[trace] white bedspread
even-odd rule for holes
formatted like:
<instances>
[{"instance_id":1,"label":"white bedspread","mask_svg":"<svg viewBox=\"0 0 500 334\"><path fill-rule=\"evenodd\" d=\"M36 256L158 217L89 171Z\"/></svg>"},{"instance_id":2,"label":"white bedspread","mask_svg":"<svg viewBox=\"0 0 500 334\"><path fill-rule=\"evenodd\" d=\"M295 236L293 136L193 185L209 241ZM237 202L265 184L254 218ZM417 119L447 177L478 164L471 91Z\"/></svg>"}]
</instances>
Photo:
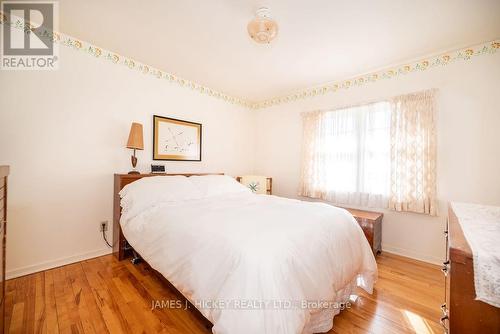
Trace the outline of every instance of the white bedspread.
<instances>
[{"instance_id":1,"label":"white bedspread","mask_svg":"<svg viewBox=\"0 0 500 334\"><path fill-rule=\"evenodd\" d=\"M322 301L346 302L356 284L371 293L377 273L376 261L362 231L354 219L347 211L326 204L305 202L272 196L241 193L201 199L156 204L131 217L129 208L125 209L121 219L122 231L129 242L151 266L162 274L179 290L214 324L213 333L247 334L312 333L328 331L332 326L332 319L340 310L333 308L324 308L325 304L319 305L312 303Z\"/></svg>"},{"instance_id":2,"label":"white bedspread","mask_svg":"<svg viewBox=\"0 0 500 334\"><path fill-rule=\"evenodd\" d=\"M490 304L496 307L500 307L500 207L473 204L452 202L451 205L459 221L465 237L470 245L473 255L474 275L476 299Z\"/></svg>"}]
</instances>

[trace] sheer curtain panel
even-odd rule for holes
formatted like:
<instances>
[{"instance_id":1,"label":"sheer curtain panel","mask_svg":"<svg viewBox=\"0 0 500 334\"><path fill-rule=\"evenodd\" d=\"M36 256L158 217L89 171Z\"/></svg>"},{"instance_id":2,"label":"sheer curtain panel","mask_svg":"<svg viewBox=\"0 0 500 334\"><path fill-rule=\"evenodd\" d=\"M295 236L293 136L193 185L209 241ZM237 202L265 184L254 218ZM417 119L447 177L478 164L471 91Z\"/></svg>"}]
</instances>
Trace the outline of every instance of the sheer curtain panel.
<instances>
[{"instance_id":1,"label":"sheer curtain panel","mask_svg":"<svg viewBox=\"0 0 500 334\"><path fill-rule=\"evenodd\" d=\"M389 208L398 211L409 211L436 215L436 147L434 90L423 92L401 96L388 100L329 111L317 111L302 114L303 120L303 144L302 171L299 195L326 200L339 204L353 205L369 207Z\"/></svg>"},{"instance_id":2,"label":"sheer curtain panel","mask_svg":"<svg viewBox=\"0 0 500 334\"><path fill-rule=\"evenodd\" d=\"M390 103L386 101L331 111L314 112L303 114L304 130L302 176L299 195L322 199L341 204L349 204L372 207L386 207L389 194L390 166Z\"/></svg>"},{"instance_id":3,"label":"sheer curtain panel","mask_svg":"<svg viewBox=\"0 0 500 334\"><path fill-rule=\"evenodd\" d=\"M391 188L389 208L398 211L408 211L433 215L437 215L436 184L436 146L435 91L431 90L422 92L400 96L391 100Z\"/></svg>"}]
</instances>

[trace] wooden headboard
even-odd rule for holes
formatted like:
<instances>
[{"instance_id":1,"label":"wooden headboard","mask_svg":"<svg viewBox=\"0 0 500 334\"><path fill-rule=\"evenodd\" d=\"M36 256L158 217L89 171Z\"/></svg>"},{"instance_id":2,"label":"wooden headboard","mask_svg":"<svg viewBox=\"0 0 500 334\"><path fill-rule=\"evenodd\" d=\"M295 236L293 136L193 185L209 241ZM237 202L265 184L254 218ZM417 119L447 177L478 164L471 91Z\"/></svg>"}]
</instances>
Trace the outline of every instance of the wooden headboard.
<instances>
[{"instance_id":1,"label":"wooden headboard","mask_svg":"<svg viewBox=\"0 0 500 334\"><path fill-rule=\"evenodd\" d=\"M125 186L142 178L156 176L174 176L178 175L190 177L191 176L218 175L224 175L224 173L174 173L170 174L166 173L167 174L114 174L114 183L113 206L113 253L120 261L127 257L126 240L122 233L120 224L121 210L119 193Z\"/></svg>"}]
</instances>

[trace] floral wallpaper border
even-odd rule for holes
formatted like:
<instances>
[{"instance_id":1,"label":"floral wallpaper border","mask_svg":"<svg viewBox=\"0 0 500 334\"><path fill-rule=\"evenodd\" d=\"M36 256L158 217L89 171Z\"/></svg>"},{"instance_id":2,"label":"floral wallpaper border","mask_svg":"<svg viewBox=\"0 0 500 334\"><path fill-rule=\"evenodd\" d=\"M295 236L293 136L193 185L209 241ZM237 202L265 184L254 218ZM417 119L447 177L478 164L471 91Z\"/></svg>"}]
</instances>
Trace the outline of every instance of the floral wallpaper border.
<instances>
[{"instance_id":1,"label":"floral wallpaper border","mask_svg":"<svg viewBox=\"0 0 500 334\"><path fill-rule=\"evenodd\" d=\"M54 42L72 49L78 51L86 53L96 58L100 58L115 64L125 66L130 69L138 72L144 75L149 75L178 85L199 92L199 93L223 100L230 103L239 105L248 108L253 108L254 103L239 97L235 97L230 95L177 76L166 71L139 62L135 60L96 46L92 44L72 37L56 31L44 30L42 36L51 38ZM23 24L24 22L19 19L14 22L10 22L4 14L0 11L0 24L8 24L12 27L24 30L25 33L30 33L32 28L29 23Z\"/></svg>"},{"instance_id":2,"label":"floral wallpaper border","mask_svg":"<svg viewBox=\"0 0 500 334\"><path fill-rule=\"evenodd\" d=\"M393 67L389 67L382 70L327 84L312 87L291 93L284 96L273 98L252 104L254 109L264 108L303 99L324 95L328 93L334 93L339 91L361 86L382 80L396 78L412 73L425 71L432 68L443 66L460 61L467 61L482 55L493 54L500 51L500 40L495 40L470 47L464 48L439 54L435 56L424 58L420 60Z\"/></svg>"},{"instance_id":3,"label":"floral wallpaper border","mask_svg":"<svg viewBox=\"0 0 500 334\"><path fill-rule=\"evenodd\" d=\"M218 99L252 109L258 109L319 96L361 86L383 80L397 78L412 73L425 71L432 68L443 66L460 61L468 61L478 56L497 53L500 49L500 40L495 40L469 47L442 53L436 56L428 57L402 65L392 67L347 79L312 87L285 95L258 102L251 101L224 93L182 78L170 73L123 56L58 32L45 30L44 35L51 38L57 43L77 51L84 52L96 58L100 58L115 64L125 66L144 75L149 75L178 85ZM31 27L20 20L13 22L8 21L6 16L0 11L0 24L8 24L15 28L22 29L27 33L31 32Z\"/></svg>"}]
</instances>

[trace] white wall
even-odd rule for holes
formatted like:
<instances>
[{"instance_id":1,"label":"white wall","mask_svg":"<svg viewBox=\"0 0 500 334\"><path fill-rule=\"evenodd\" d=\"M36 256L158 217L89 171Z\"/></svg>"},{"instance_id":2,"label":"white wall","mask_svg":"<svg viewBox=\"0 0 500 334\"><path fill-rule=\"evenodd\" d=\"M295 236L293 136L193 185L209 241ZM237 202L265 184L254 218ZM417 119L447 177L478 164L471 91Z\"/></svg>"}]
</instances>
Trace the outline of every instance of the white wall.
<instances>
[{"instance_id":1,"label":"white wall","mask_svg":"<svg viewBox=\"0 0 500 334\"><path fill-rule=\"evenodd\" d=\"M460 62L389 80L385 80L318 97L262 109L257 112L256 172L273 177L273 191L279 196L296 197L299 182L302 127L300 113L320 109L326 109L389 97L430 88L438 88L438 196L440 200L439 217L435 218L419 214L399 213L384 211L383 232L383 249L432 262L440 262L444 256L444 246L443 232L448 201L464 201L500 205L500 112L498 100L500 96L500 53L479 57L467 62Z\"/></svg>"},{"instance_id":2,"label":"white wall","mask_svg":"<svg viewBox=\"0 0 500 334\"><path fill-rule=\"evenodd\" d=\"M444 246L442 236L447 201L454 200L500 205L500 155L498 98L500 94L500 53L476 58L466 63L458 63L395 79L375 83L320 97L253 111L207 96L90 56L61 46L60 70L51 72L0 72L0 164L11 164L7 261L7 273L11 277L110 252L99 234L99 222L105 220L112 222L112 174L130 170L130 151L124 148L131 121L144 123L145 151L137 152L141 171L148 171L152 153L152 114L164 115L203 123L203 162L165 162L170 172L224 172L233 175L256 171L273 177L273 188L276 195L296 197L299 179L301 136L300 112L328 108L392 96L434 87L439 88L438 163L438 192L441 203L440 217L434 218L416 214L385 212L383 239L383 249L438 263L443 256Z\"/></svg>"},{"instance_id":3,"label":"white wall","mask_svg":"<svg viewBox=\"0 0 500 334\"><path fill-rule=\"evenodd\" d=\"M139 169L146 173L152 160L152 114L197 121L203 124L203 162L165 162L169 172L190 172L195 171L222 172L232 175L253 172L254 116L251 111L170 83L164 79L157 79L65 47L61 47L59 71L19 72L0 71L0 164L11 165L7 254L7 276L14 276L110 252L99 233L99 221L108 220L112 224L113 173L130 171L130 152L125 146L131 122L136 121L144 124L145 151L138 151Z\"/></svg>"}]
</instances>

